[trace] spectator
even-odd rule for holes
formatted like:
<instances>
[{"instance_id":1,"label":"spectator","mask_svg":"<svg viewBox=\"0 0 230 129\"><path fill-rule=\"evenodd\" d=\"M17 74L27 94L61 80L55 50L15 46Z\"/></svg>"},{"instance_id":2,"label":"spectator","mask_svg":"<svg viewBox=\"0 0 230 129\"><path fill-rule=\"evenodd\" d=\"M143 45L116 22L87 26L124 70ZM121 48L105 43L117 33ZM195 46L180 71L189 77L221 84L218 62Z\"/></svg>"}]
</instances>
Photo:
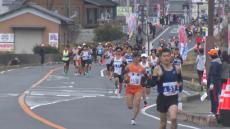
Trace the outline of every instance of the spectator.
<instances>
[{"instance_id":1,"label":"spectator","mask_svg":"<svg viewBox=\"0 0 230 129\"><path fill-rule=\"evenodd\" d=\"M228 51L223 51L222 56L222 69L221 76L222 84L225 83L227 83L227 79L229 78L230 68L229 56L227 52Z\"/></svg>"},{"instance_id":2,"label":"spectator","mask_svg":"<svg viewBox=\"0 0 230 129\"><path fill-rule=\"evenodd\" d=\"M217 111L219 100L219 96L221 92L221 75L222 63L218 55L218 51L216 49L212 49L207 53L210 55L211 59L208 75L207 85L208 87L208 91L210 92L211 108L211 113L217 117Z\"/></svg>"},{"instance_id":3,"label":"spectator","mask_svg":"<svg viewBox=\"0 0 230 129\"><path fill-rule=\"evenodd\" d=\"M196 68L198 76L198 80L200 85L202 84L201 81L202 83L202 78L205 67L206 57L204 54L204 49L202 48L198 50L199 54L198 56L197 54L196 63ZM201 91L203 91L203 87L201 85Z\"/></svg>"},{"instance_id":4,"label":"spectator","mask_svg":"<svg viewBox=\"0 0 230 129\"><path fill-rule=\"evenodd\" d=\"M44 64L45 58L44 44L41 44L41 48L40 49L39 54L41 58L40 63L43 64Z\"/></svg>"}]
</instances>

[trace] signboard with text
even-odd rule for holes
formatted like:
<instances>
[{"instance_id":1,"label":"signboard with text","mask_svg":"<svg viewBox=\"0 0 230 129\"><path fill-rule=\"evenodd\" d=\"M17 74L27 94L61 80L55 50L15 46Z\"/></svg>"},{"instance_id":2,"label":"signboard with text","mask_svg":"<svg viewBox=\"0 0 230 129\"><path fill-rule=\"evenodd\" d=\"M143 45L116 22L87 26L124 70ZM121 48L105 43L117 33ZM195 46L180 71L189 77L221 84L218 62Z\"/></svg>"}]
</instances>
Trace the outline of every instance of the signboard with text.
<instances>
[{"instance_id":1,"label":"signboard with text","mask_svg":"<svg viewBox=\"0 0 230 129\"><path fill-rule=\"evenodd\" d=\"M0 51L3 52L10 52L14 50L14 34L12 33L0 33Z\"/></svg>"},{"instance_id":2,"label":"signboard with text","mask_svg":"<svg viewBox=\"0 0 230 129\"><path fill-rule=\"evenodd\" d=\"M51 47L55 47L58 48L58 33L49 33L49 44Z\"/></svg>"},{"instance_id":3,"label":"signboard with text","mask_svg":"<svg viewBox=\"0 0 230 129\"><path fill-rule=\"evenodd\" d=\"M10 52L14 50L14 43L0 43L0 51L4 51L7 52L5 51Z\"/></svg>"},{"instance_id":4,"label":"signboard with text","mask_svg":"<svg viewBox=\"0 0 230 129\"><path fill-rule=\"evenodd\" d=\"M117 16L128 16L131 12L132 14L132 7L120 6L118 6L117 9Z\"/></svg>"},{"instance_id":5,"label":"signboard with text","mask_svg":"<svg viewBox=\"0 0 230 129\"><path fill-rule=\"evenodd\" d=\"M0 33L0 43L4 42L5 43L13 43L14 41L14 34L10 33Z\"/></svg>"}]
</instances>

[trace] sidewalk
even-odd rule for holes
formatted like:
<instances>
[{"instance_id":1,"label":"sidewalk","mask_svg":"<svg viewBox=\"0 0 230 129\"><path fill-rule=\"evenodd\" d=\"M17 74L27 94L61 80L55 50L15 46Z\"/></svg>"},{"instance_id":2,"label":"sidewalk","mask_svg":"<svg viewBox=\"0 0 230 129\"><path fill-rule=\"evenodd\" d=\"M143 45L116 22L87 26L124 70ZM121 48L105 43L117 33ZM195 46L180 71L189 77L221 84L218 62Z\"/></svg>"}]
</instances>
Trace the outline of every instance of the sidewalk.
<instances>
[{"instance_id":1,"label":"sidewalk","mask_svg":"<svg viewBox=\"0 0 230 129\"><path fill-rule=\"evenodd\" d=\"M210 114L211 108L211 102L208 100L206 100L202 102L200 99L199 85L193 85L191 83L187 82L183 86L189 89L192 87L191 91L197 91L198 94L194 94L190 96L183 96L182 99L182 110L179 110L178 115L178 119L182 121L185 121L193 123L201 126L205 126L222 127L222 126L218 124L215 118L215 116L213 116Z\"/></svg>"}]
</instances>

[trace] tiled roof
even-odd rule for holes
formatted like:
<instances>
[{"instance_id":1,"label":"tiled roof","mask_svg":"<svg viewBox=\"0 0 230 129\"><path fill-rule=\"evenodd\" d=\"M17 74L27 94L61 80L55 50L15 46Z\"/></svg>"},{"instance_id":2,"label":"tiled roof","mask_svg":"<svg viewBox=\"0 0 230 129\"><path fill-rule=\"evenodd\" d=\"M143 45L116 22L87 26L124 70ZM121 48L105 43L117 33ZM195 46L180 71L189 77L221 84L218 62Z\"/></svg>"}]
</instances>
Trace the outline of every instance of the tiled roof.
<instances>
[{"instance_id":1,"label":"tiled roof","mask_svg":"<svg viewBox=\"0 0 230 129\"><path fill-rule=\"evenodd\" d=\"M19 11L26 8L31 8L41 12L48 15L52 17L54 17L62 21L63 22L70 24L73 23L73 20L64 16L61 15L57 13L51 11L47 9L33 3L25 5L24 5L18 8L5 13L1 15L0 14L0 18L9 14L11 14L17 11Z\"/></svg>"},{"instance_id":2,"label":"tiled roof","mask_svg":"<svg viewBox=\"0 0 230 129\"><path fill-rule=\"evenodd\" d=\"M92 4L99 6L108 6L112 7L117 6L117 3L116 3L111 0L84 0L84 1L89 3Z\"/></svg>"}]
</instances>

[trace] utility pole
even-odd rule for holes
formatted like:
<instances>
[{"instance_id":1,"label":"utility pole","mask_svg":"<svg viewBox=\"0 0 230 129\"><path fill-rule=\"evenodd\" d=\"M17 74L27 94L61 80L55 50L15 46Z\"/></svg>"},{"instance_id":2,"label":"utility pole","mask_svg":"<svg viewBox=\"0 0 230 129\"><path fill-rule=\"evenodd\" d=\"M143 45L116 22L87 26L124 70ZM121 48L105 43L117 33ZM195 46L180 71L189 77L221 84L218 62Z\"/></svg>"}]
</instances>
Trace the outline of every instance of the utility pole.
<instances>
[{"instance_id":1,"label":"utility pole","mask_svg":"<svg viewBox=\"0 0 230 129\"><path fill-rule=\"evenodd\" d=\"M208 36L206 42L205 50L206 56L206 69L208 74L209 70L209 63L210 61L208 57L208 51L213 48L214 48L214 39L215 41L213 34L214 28L213 30L214 22L214 0L209 0L208 3Z\"/></svg>"}]
</instances>

